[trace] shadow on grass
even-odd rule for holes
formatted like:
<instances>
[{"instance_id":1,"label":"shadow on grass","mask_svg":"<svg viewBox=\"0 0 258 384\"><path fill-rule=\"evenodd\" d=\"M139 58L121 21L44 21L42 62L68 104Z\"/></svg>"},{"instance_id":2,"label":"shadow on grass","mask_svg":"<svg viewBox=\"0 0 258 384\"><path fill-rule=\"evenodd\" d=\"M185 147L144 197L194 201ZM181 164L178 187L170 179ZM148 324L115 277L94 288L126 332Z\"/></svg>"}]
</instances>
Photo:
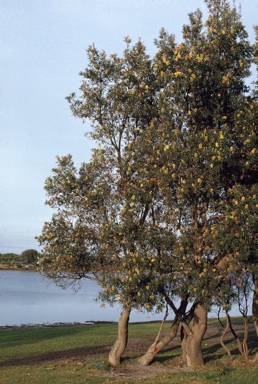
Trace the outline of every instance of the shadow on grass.
<instances>
[{"instance_id":1,"label":"shadow on grass","mask_svg":"<svg viewBox=\"0 0 258 384\"><path fill-rule=\"evenodd\" d=\"M87 337L87 334L100 336L101 335L106 336L106 324L86 324L88 325L56 326L51 326L35 328L24 328L12 329L8 330L4 329L2 333L0 330L0 337L1 349L6 348L19 347L19 346L28 344L37 343L48 340L53 340L60 337L64 338L67 337L67 338L76 336L81 335L85 338ZM117 330L117 326L111 324L109 330L109 334L113 334L116 335Z\"/></svg>"},{"instance_id":2,"label":"shadow on grass","mask_svg":"<svg viewBox=\"0 0 258 384\"><path fill-rule=\"evenodd\" d=\"M222 345L218 342L203 348L204 359L205 363L212 362L221 358L228 356L226 352L222 347ZM233 359L237 358L237 357L241 356L240 352L238 348L236 339L232 336L230 332L228 332L226 339L225 338L224 343L229 349ZM251 328L248 335L248 341L247 341L249 352L249 356L254 356L258 350L257 345L257 338L255 330ZM241 331L237 333L241 343L243 340L243 332Z\"/></svg>"},{"instance_id":3,"label":"shadow on grass","mask_svg":"<svg viewBox=\"0 0 258 384\"><path fill-rule=\"evenodd\" d=\"M4 361L0 362L0 367L21 366L40 364L63 364L73 361L82 363L91 360L107 358L112 345L109 340L105 340L103 345L95 346L80 347L56 351L51 351L42 353L38 353L28 356L20 357L14 356ZM47 330L42 328L33 330L31 328L28 333L25 330L15 333L4 332L0 337L2 344L10 347L10 343L16 346L33 342L60 337L72 337L80 333L87 339L87 329L93 337L98 336L103 332L106 336L106 327L102 330L101 325L92 327L89 325L84 326L52 328ZM203 345L203 353L205 363L212 362L227 356L226 351L224 351L219 341L221 334L221 328L214 327L212 333L208 333L205 338L204 343L208 342L207 346ZM177 336L170 345L169 345L157 355L153 361L165 365L169 362L175 360L177 365L181 355L181 351L180 338ZM153 341L149 340L136 338L129 340L128 346L123 357L122 362L130 359L137 360L144 354ZM255 331L251 329L249 334L248 343L251 357L257 350L257 344ZM240 356L235 340L229 332L224 343L231 346L232 357ZM110 330L116 334L116 327ZM16 335L20 340L15 340ZM239 332L240 337L242 332Z\"/></svg>"},{"instance_id":4,"label":"shadow on grass","mask_svg":"<svg viewBox=\"0 0 258 384\"><path fill-rule=\"evenodd\" d=\"M84 347L58 351L48 352L39 354L35 354L31 356L21 357L12 357L12 358L2 362L0 362L0 367L21 366L26 366L30 365L52 363L50 364L65 363L71 361L83 362L89 360L102 357L107 356L110 350L111 345L102 345L100 346Z\"/></svg>"},{"instance_id":5,"label":"shadow on grass","mask_svg":"<svg viewBox=\"0 0 258 384\"><path fill-rule=\"evenodd\" d=\"M214 332L205 336L202 350L205 364L211 362L219 360L228 356L226 352L222 347L219 340L221 336L222 332L222 328L220 327L214 327ZM157 362L161 364L165 364L170 361L176 359L180 359L182 353L180 343L178 340L174 340L176 343L176 345L166 348L158 353L154 358L153 362ZM224 344L229 347L233 360L241 356L235 339L232 335L229 330L224 340ZM249 356L254 357L258 349L257 342L257 338L255 330L252 327L249 332L248 339ZM241 342L243 339L243 333L242 329L237 332ZM207 346L205 346L205 342L209 342Z\"/></svg>"}]
</instances>

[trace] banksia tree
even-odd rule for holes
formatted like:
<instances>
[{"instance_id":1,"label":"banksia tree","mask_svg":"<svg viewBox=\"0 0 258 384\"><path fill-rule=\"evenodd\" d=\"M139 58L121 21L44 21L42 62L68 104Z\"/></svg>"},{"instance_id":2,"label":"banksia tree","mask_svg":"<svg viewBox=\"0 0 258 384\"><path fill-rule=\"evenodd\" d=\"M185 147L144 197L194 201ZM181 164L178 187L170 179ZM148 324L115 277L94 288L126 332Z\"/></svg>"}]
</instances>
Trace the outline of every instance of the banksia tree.
<instances>
[{"instance_id":1,"label":"banksia tree","mask_svg":"<svg viewBox=\"0 0 258 384\"><path fill-rule=\"evenodd\" d=\"M111 364L117 364L126 345L128 319L132 308L150 310L154 308L162 309L166 303L175 313L174 331L160 344L161 348L173 338L180 323L183 327L183 354L189 366L203 363L201 344L207 325L207 312L213 304L224 301L227 305L233 301L238 275L253 273L255 283L257 274L257 143L257 97L246 84L257 49L250 44L239 14L226 0L207 0L208 18L204 23L200 10L189 15L189 24L183 26L183 38L180 44L175 43L175 37L162 30L156 42L157 52L152 60L147 54L144 44L139 40L133 47L129 38L125 39L127 46L122 56L109 55L93 46L88 49L88 66L81 74L82 80L79 97L72 93L68 98L73 114L83 120L90 119L93 127L87 135L97 143L90 162L76 169L70 156L58 158L58 165L46 183L49 205L56 210L51 222L46 223L39 239L45 250L40 262L43 272L60 283L74 282L84 277L97 280L102 289L100 295L105 301L119 301L122 305L120 336L110 355ZM141 361L147 365L159 349L155 347Z\"/></svg>"}]
</instances>

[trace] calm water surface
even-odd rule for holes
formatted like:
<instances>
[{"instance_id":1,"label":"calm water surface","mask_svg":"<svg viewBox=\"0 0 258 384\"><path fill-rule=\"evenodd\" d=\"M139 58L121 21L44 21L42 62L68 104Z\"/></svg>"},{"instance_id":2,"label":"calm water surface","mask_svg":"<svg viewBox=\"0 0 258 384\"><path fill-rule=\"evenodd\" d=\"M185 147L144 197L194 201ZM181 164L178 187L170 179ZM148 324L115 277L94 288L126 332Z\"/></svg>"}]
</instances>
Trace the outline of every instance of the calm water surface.
<instances>
[{"instance_id":1,"label":"calm water surface","mask_svg":"<svg viewBox=\"0 0 258 384\"><path fill-rule=\"evenodd\" d=\"M0 271L0 305L1 309L0 318L0 326L9 325L32 324L49 324L61 322L67 323L72 322L78 322L82 323L90 321L118 321L120 310L118 305L112 308L107 304L105 308L100 307L101 303L94 300L97 296L99 290L98 285L94 282L86 280L84 281L80 290L75 292L70 288L64 290L56 286L49 280L41 276L38 272L24 271ZM150 315L141 313L134 311L131 316L130 321L137 321L158 320L162 318L163 314L155 315Z\"/></svg>"}]
</instances>

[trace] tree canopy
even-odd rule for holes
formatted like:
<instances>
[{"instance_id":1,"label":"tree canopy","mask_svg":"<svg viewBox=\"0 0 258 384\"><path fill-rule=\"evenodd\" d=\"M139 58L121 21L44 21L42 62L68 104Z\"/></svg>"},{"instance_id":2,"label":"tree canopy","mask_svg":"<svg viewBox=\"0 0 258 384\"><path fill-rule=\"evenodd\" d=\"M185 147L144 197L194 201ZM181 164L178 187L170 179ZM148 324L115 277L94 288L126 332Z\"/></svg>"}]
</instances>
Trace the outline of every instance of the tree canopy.
<instances>
[{"instance_id":1,"label":"tree canopy","mask_svg":"<svg viewBox=\"0 0 258 384\"><path fill-rule=\"evenodd\" d=\"M219 305L229 309L247 286L252 287L257 275L257 205L258 187L257 88L248 86L248 79L257 54L257 44L251 44L238 11L225 0L207 0L208 17L205 23L199 10L189 15L189 24L183 26L183 41L177 44L175 38L163 29L155 43L158 52L150 59L142 40L131 46L130 38L125 39L126 47L121 58L116 54L108 55L93 45L88 48L88 66L80 75L82 79L79 98L74 92L68 98L73 114L83 120L90 119L93 127L87 135L97 143L89 162L76 169L71 156L58 157L52 176L46 180L47 204L55 210L51 221L45 224L39 240L45 251L40 260L42 271L60 284L74 283L81 278L96 279L102 288L101 298L110 302L119 301L125 309L159 310L169 305L185 329L186 356L189 366L203 362L199 348L206 329L206 315L212 305ZM191 332L189 324L193 318L195 322Z\"/></svg>"}]
</instances>

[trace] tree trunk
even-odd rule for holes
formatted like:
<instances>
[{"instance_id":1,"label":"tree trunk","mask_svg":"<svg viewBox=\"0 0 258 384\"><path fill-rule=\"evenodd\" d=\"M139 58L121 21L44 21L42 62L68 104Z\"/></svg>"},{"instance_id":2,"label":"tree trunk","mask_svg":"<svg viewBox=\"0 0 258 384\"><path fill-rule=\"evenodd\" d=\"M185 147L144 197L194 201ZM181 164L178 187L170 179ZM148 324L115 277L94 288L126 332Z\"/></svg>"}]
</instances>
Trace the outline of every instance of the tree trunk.
<instances>
[{"instance_id":1,"label":"tree trunk","mask_svg":"<svg viewBox=\"0 0 258 384\"><path fill-rule=\"evenodd\" d=\"M248 343L247 345L249 329L249 324L247 316L243 316L244 318L244 331L243 346L243 350L245 359L248 361L249 354Z\"/></svg>"},{"instance_id":2,"label":"tree trunk","mask_svg":"<svg viewBox=\"0 0 258 384\"><path fill-rule=\"evenodd\" d=\"M157 353L161 350L175 338L180 322L177 316L174 320L168 333L157 342L153 343L149 348L147 352L140 358L139 363L144 366L146 366L150 364L153 360Z\"/></svg>"},{"instance_id":3,"label":"tree trunk","mask_svg":"<svg viewBox=\"0 0 258 384\"><path fill-rule=\"evenodd\" d=\"M182 357L182 361L183 363L187 363L186 353L187 349L186 347L187 343L187 333L183 326L181 325L180 335L181 341Z\"/></svg>"},{"instance_id":4,"label":"tree trunk","mask_svg":"<svg viewBox=\"0 0 258 384\"><path fill-rule=\"evenodd\" d=\"M124 306L122 312L121 312L118 324L118 332L117 339L112 348L109 354L109 363L114 366L119 365L120 363L121 357L126 348L128 340L128 324L131 310L131 306Z\"/></svg>"},{"instance_id":5,"label":"tree trunk","mask_svg":"<svg viewBox=\"0 0 258 384\"><path fill-rule=\"evenodd\" d=\"M252 312L254 324L257 336L258 336L258 279L254 274L253 276L254 290L252 306ZM254 361L258 362L258 351L255 356Z\"/></svg>"},{"instance_id":6,"label":"tree trunk","mask_svg":"<svg viewBox=\"0 0 258 384\"><path fill-rule=\"evenodd\" d=\"M253 276L254 288L253 300L252 305L252 312L254 324L257 336L258 336L258 278L255 276Z\"/></svg>"},{"instance_id":7,"label":"tree trunk","mask_svg":"<svg viewBox=\"0 0 258 384\"><path fill-rule=\"evenodd\" d=\"M146 366L150 364L153 360L157 353L161 350L173 340L177 334L177 333L181 319L185 314L186 309L188 301L188 297L185 297L181 300L179 308L177 309L174 304L173 301L166 297L167 304L172 308L175 314L175 318L168 333L159 340L157 338L154 343L150 346L147 352L140 358L139 363L144 366ZM167 314L165 317L166 318Z\"/></svg>"},{"instance_id":8,"label":"tree trunk","mask_svg":"<svg viewBox=\"0 0 258 384\"><path fill-rule=\"evenodd\" d=\"M186 358L187 352L187 340L189 328L189 324L190 324L194 316L194 311L196 304L193 304L192 308L191 309L188 313L184 321L184 325L182 322L181 326L180 335L181 341L182 357L182 361L183 363L187 363L187 356Z\"/></svg>"},{"instance_id":9,"label":"tree trunk","mask_svg":"<svg viewBox=\"0 0 258 384\"><path fill-rule=\"evenodd\" d=\"M207 312L202 305L198 303L194 309L194 319L193 317L194 322L193 327L190 329L186 323L182 323L187 333L186 348L186 360L188 366L195 366L203 364L203 359L201 346L207 327Z\"/></svg>"},{"instance_id":10,"label":"tree trunk","mask_svg":"<svg viewBox=\"0 0 258 384\"><path fill-rule=\"evenodd\" d=\"M243 347L238 335L236 333L233 328L230 316L228 313L229 325L231 332L235 338L237 342L239 351L242 356L243 354Z\"/></svg>"},{"instance_id":11,"label":"tree trunk","mask_svg":"<svg viewBox=\"0 0 258 384\"><path fill-rule=\"evenodd\" d=\"M227 353L230 361L233 361L233 359L230 351L229 348L228 349L224 343L224 338L227 332L230 327L230 323L231 323L230 317L228 313L228 311L226 311L226 321L227 319L226 327L224 329L220 338L220 342L222 346Z\"/></svg>"}]
</instances>

